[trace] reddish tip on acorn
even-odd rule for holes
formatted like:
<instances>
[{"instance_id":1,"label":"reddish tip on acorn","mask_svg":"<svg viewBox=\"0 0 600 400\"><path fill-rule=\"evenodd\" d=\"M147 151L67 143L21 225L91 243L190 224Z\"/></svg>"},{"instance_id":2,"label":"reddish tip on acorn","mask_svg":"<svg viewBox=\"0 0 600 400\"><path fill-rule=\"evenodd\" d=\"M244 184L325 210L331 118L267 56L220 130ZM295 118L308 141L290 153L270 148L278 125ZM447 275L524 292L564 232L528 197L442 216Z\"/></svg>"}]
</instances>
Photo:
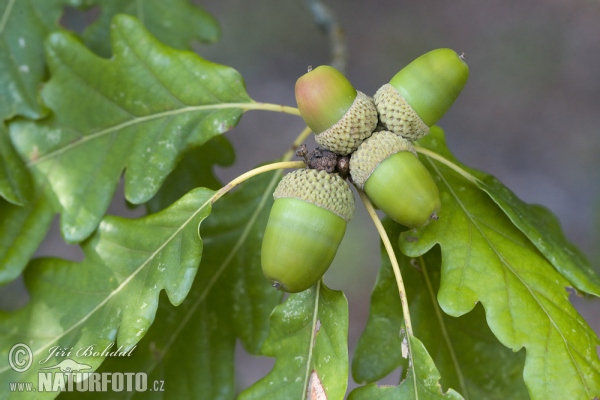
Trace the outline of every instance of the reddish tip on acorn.
<instances>
[{"instance_id":1,"label":"reddish tip on acorn","mask_svg":"<svg viewBox=\"0 0 600 400\"><path fill-rule=\"evenodd\" d=\"M358 93L345 76L337 70L331 66L323 65L309 71L298 79L295 86L295 94L297 103L302 117L309 128L314 132L318 134L328 129L338 122L346 113L352 105Z\"/></svg>"}]
</instances>

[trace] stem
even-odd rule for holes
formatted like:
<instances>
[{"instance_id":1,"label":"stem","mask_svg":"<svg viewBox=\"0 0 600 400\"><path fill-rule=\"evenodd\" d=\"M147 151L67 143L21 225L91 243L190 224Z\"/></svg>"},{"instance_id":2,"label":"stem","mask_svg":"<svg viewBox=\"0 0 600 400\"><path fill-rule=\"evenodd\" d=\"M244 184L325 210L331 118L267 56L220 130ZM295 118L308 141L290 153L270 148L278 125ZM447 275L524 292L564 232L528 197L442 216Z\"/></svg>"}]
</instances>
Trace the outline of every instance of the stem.
<instances>
[{"instance_id":1,"label":"stem","mask_svg":"<svg viewBox=\"0 0 600 400\"><path fill-rule=\"evenodd\" d=\"M304 168L305 166L304 162L300 161L285 161L281 162L273 163L256 168L249 171L237 177L231 181L212 196L210 200L209 199L210 204L213 204L225 194L238 185L251 178L257 175L274 170L281 169Z\"/></svg>"},{"instance_id":2,"label":"stem","mask_svg":"<svg viewBox=\"0 0 600 400\"><path fill-rule=\"evenodd\" d=\"M239 108L246 110L258 110L278 112L284 113L297 116L300 116L299 108L270 103L253 102L251 103L243 103L239 104Z\"/></svg>"},{"instance_id":3,"label":"stem","mask_svg":"<svg viewBox=\"0 0 600 400\"><path fill-rule=\"evenodd\" d=\"M398 288L407 332L407 336L412 336L413 334L412 325L408 305L406 299L406 292L398 263L391 243L387 234L368 197L364 191L358 190L359 195L375 225L388 254L396 280ZM410 348L410 338L408 341Z\"/></svg>"},{"instance_id":4,"label":"stem","mask_svg":"<svg viewBox=\"0 0 600 400\"><path fill-rule=\"evenodd\" d=\"M432 158L436 160L450 168L468 180L477 185L479 183L480 183L479 179L463 169L454 163L438 154L428 149L418 146L414 146L415 150L419 153L423 154L428 157Z\"/></svg>"},{"instance_id":5,"label":"stem","mask_svg":"<svg viewBox=\"0 0 600 400\"><path fill-rule=\"evenodd\" d=\"M331 58L330 65L339 70L340 72L345 73L347 62L347 52L344 32L331 9L320 0L306 0L309 8L313 16L314 21L317 25L328 37L330 44Z\"/></svg>"}]
</instances>

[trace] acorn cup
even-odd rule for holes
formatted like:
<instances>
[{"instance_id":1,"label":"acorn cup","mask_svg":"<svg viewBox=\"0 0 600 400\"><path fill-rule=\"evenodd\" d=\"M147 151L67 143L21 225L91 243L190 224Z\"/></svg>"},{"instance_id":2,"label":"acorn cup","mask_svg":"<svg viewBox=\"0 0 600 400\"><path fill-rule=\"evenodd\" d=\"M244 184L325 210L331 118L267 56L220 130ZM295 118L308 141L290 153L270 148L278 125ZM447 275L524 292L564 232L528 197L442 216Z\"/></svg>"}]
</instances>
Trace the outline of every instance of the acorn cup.
<instances>
[{"instance_id":1,"label":"acorn cup","mask_svg":"<svg viewBox=\"0 0 600 400\"><path fill-rule=\"evenodd\" d=\"M388 216L396 222L411 228L419 228L436 219L441 203L438 189L428 171L420 161L410 141L388 131L376 132L361 144L356 152L352 154L350 161L350 174L355 185L366 193L371 201Z\"/></svg>"},{"instance_id":2,"label":"acorn cup","mask_svg":"<svg viewBox=\"0 0 600 400\"><path fill-rule=\"evenodd\" d=\"M429 127L433 126L448 110L461 92L469 76L469 69L462 56L450 49L441 48L431 51L417 58L397 73L388 84L383 85L374 95L374 99L379 115L380 121L386 126L388 130L412 141L418 140L429 132Z\"/></svg>"},{"instance_id":3,"label":"acorn cup","mask_svg":"<svg viewBox=\"0 0 600 400\"><path fill-rule=\"evenodd\" d=\"M354 211L354 199L349 185L338 175L312 169L300 169L287 174L280 182L274 193L275 201L271 210L262 242L261 259L263 273L277 289L292 293L301 292L311 287L324 275L334 258L345 233L347 222L352 218Z\"/></svg>"},{"instance_id":4,"label":"acorn cup","mask_svg":"<svg viewBox=\"0 0 600 400\"><path fill-rule=\"evenodd\" d=\"M372 99L360 91L356 91L344 75L332 67L326 65L317 67L299 78L296 83L295 90L296 101L302 117L307 125L316 135L315 139L320 146L341 155L347 155L355 151L362 141L371 135L378 122L377 111Z\"/></svg>"}]
</instances>

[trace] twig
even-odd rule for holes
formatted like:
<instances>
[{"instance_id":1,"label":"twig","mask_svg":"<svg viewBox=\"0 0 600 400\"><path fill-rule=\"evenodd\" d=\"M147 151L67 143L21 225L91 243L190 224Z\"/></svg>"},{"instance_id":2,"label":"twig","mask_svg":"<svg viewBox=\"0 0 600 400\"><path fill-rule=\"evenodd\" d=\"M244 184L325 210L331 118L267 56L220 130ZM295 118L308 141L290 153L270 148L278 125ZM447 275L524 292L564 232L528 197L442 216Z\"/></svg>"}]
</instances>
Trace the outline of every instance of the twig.
<instances>
[{"instance_id":1,"label":"twig","mask_svg":"<svg viewBox=\"0 0 600 400\"><path fill-rule=\"evenodd\" d=\"M337 69L344 74L346 69L347 61L347 51L344 32L341 26L338 22L330 8L324 4L319 0L306 0L309 8L313 16L314 21L317 25L328 37L330 43L331 57L330 65Z\"/></svg>"}]
</instances>

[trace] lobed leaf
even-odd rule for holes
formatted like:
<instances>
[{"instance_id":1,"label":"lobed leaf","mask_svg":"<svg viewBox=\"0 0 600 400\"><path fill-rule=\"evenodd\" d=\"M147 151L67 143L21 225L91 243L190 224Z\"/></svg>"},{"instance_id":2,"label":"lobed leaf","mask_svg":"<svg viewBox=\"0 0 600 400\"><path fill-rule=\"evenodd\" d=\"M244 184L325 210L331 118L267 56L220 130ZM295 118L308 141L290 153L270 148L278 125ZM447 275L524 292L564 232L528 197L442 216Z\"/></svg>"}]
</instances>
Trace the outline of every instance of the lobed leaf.
<instances>
[{"instance_id":1,"label":"lobed leaf","mask_svg":"<svg viewBox=\"0 0 600 400\"><path fill-rule=\"evenodd\" d=\"M150 213L158 212L174 202L190 190L197 187L205 187L214 190L221 188L223 184L213 175L213 168L215 165L224 166L232 165L235 159L235 156L233 148L229 141L223 136L216 136L200 147L188 151L170 174L154 197L145 204Z\"/></svg>"},{"instance_id":2,"label":"lobed leaf","mask_svg":"<svg viewBox=\"0 0 600 400\"><path fill-rule=\"evenodd\" d=\"M99 352L116 343L124 352L133 349L154 321L160 291L164 289L171 302L176 305L182 302L190 289L202 255L202 241L199 237L197 227L210 212L210 199L214 192L206 189L196 189L162 212L135 220L109 216L105 217L95 234L82 245L86 259L80 263L52 258L35 259L24 274L31 296L31 301L27 306L12 314L0 313L0 386L6 387L8 382L37 381L37 370L42 367L57 364L62 357L51 352L55 346L74 350L70 358L97 368L105 356L87 357L75 352L90 345ZM33 352L33 367L21 374L14 372L8 364L9 347L17 343L27 343ZM45 396L52 397L57 393L48 392Z\"/></svg>"},{"instance_id":3,"label":"lobed leaf","mask_svg":"<svg viewBox=\"0 0 600 400\"><path fill-rule=\"evenodd\" d=\"M470 175L469 179L482 190L486 192L510 219L514 225L518 228L529 238L532 243L573 286L580 291L600 297L600 277L594 270L589 261L580 250L566 239L563 233L558 220L547 208L534 204L528 204L522 201L496 178L483 172L464 166L450 153L445 144L443 133L439 127L433 127L432 133L420 141L424 146L445 158Z\"/></svg>"},{"instance_id":4,"label":"lobed leaf","mask_svg":"<svg viewBox=\"0 0 600 400\"><path fill-rule=\"evenodd\" d=\"M425 400L430 399L464 399L461 395L452 389L450 389L444 394L439 383L440 375L433 361L422 343L415 337L410 335L408 339L410 343L414 365L410 366L405 379L397 386L380 387L373 383L357 388L350 393L348 400L377 399L386 400L417 399L421 399Z\"/></svg>"},{"instance_id":5,"label":"lobed leaf","mask_svg":"<svg viewBox=\"0 0 600 400\"><path fill-rule=\"evenodd\" d=\"M281 301L282 293L274 290L263 275L260 264L260 239L265 228L272 201L272 190L281 174L263 174L244 183L234 192L225 196L215 203L210 216L202 223L201 232L204 244L204 252L201 267L188 296L180 306L174 307L164 301L160 302L155 321L144 338L140 341L131 357L123 358L107 358L98 371L133 372L147 372L149 382L160 380L165 382L165 392L170 398L231 399L235 396L234 375L234 351L236 338L241 338L244 345L250 352L257 353L268 334L270 312ZM149 393L139 393L132 397L147 398ZM129 397L132 393L121 393L121 397ZM110 397L119 397L119 393L112 393ZM77 398L83 397L84 393L76 393ZM154 393L160 398L162 393Z\"/></svg>"},{"instance_id":6,"label":"lobed leaf","mask_svg":"<svg viewBox=\"0 0 600 400\"><path fill-rule=\"evenodd\" d=\"M271 316L270 333L261 350L261 354L276 358L275 365L269 374L241 393L240 400L258 399L303 399L310 398L343 399L346 391L348 370L347 357L348 312L346 299L342 292L328 289L321 281L312 288L300 293L290 295L286 302L276 307Z\"/></svg>"},{"instance_id":7,"label":"lobed leaf","mask_svg":"<svg viewBox=\"0 0 600 400\"><path fill-rule=\"evenodd\" d=\"M600 361L595 350L600 341L586 322L570 304L566 288L570 284L505 214L502 209L465 174L431 156L424 156L423 161L438 184L442 201L439 220L420 232L406 232L400 236L400 247L404 253L412 257L423 255L438 243L442 247L442 272L438 301L444 311L453 316L460 316L472 310L479 301L485 309L487 321L494 335L506 346L516 351L526 347L524 379L532 399L558 398L589 399L600 394ZM443 131L434 128L422 145L443 146Z\"/></svg>"},{"instance_id":8,"label":"lobed leaf","mask_svg":"<svg viewBox=\"0 0 600 400\"><path fill-rule=\"evenodd\" d=\"M46 53L52 76L41 92L43 101L53 112L52 116L40 122L20 121L10 124L11 137L18 152L26 160L39 181L46 182L58 201L63 235L68 242L82 241L95 229L107 208L122 172L125 168L125 197L136 205L152 198L184 152L235 126L242 114L242 107L252 101L247 95L241 76L233 69L206 61L191 52L177 51L163 45L148 33L134 17L119 15L114 18L111 28L114 56L109 61L94 55L73 37L65 33L53 33L46 42Z\"/></svg>"},{"instance_id":9,"label":"lobed leaf","mask_svg":"<svg viewBox=\"0 0 600 400\"><path fill-rule=\"evenodd\" d=\"M128 14L134 16L159 40L166 45L180 49L191 49L190 44L193 39L205 43L211 43L217 41L220 35L220 29L216 20L197 5L192 4L189 0L173 0L166 2L162 0L129 1L117 0L86 0L85 6L100 6L100 14L97 20L88 26L82 34L85 44L96 53L105 57L110 56L109 33L109 28L112 18L117 14Z\"/></svg>"},{"instance_id":10,"label":"lobed leaf","mask_svg":"<svg viewBox=\"0 0 600 400\"><path fill-rule=\"evenodd\" d=\"M456 388L467 399L529 399L522 377L524 360L524 352L515 354L497 340L487 326L483 309L480 305L471 312L456 319L440 312L436 297L439 287L441 259L437 245L421 259L412 261L397 249L397 239L403 228L387 218L384 222L387 234L391 238L400 266L407 293L407 299L410 309L413 329L429 352L441 375L440 383L444 387ZM382 246L382 263L371 298L368 323L358 342L352 365L353 378L358 382L377 382L398 367L407 368L406 359L402 358L402 338L400 334L403 324L403 319L396 281L386 252Z\"/></svg>"},{"instance_id":11,"label":"lobed leaf","mask_svg":"<svg viewBox=\"0 0 600 400\"><path fill-rule=\"evenodd\" d=\"M80 6L81 0L0 0L0 121L19 115L31 118L41 118L45 113L44 109L38 104L37 97L38 88L45 75L45 70L43 42L48 33L58 28L58 21L64 5Z\"/></svg>"}]
</instances>

